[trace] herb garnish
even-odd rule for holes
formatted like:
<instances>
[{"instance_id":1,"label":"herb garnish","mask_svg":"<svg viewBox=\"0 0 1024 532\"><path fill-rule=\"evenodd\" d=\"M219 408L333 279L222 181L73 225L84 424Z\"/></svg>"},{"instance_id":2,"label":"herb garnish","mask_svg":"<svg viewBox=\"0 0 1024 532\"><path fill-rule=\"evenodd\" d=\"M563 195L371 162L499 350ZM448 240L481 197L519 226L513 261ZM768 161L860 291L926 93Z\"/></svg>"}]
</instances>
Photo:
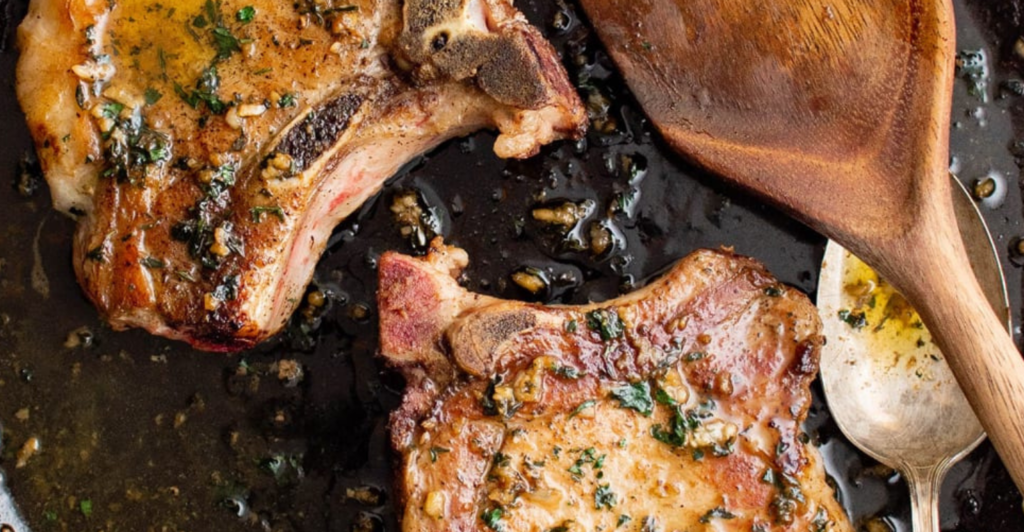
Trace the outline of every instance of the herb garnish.
<instances>
[{"instance_id":1,"label":"herb garnish","mask_svg":"<svg viewBox=\"0 0 1024 532\"><path fill-rule=\"evenodd\" d=\"M162 260L152 257L144 257L140 262L144 267L151 269L162 269L166 267L166 262Z\"/></svg>"},{"instance_id":2,"label":"herb garnish","mask_svg":"<svg viewBox=\"0 0 1024 532\"><path fill-rule=\"evenodd\" d=\"M838 317L852 328L855 329L861 329L868 325L864 312L852 312L846 309L838 311Z\"/></svg>"},{"instance_id":3,"label":"herb garnish","mask_svg":"<svg viewBox=\"0 0 1024 532\"><path fill-rule=\"evenodd\" d=\"M619 407L633 409L648 418L653 412L654 405L650 392L650 385L645 381L643 381L622 386L614 389L610 392L610 396L618 400Z\"/></svg>"},{"instance_id":4,"label":"herb garnish","mask_svg":"<svg viewBox=\"0 0 1024 532\"><path fill-rule=\"evenodd\" d=\"M282 208L279 206L258 206L250 208L250 213L253 223L261 223L264 213L268 213L274 215L281 221L285 221L285 217Z\"/></svg>"},{"instance_id":5,"label":"herb garnish","mask_svg":"<svg viewBox=\"0 0 1024 532\"><path fill-rule=\"evenodd\" d=\"M123 104L112 102L103 105L101 109L103 116L113 122L112 127L101 134L107 167L100 172L101 177L113 178L120 182L127 182L144 187L146 178L154 166L161 166L171 158L170 141L167 136L150 128L144 121L140 113L134 112L125 117L121 112L126 108Z\"/></svg>"},{"instance_id":6,"label":"herb garnish","mask_svg":"<svg viewBox=\"0 0 1024 532\"><path fill-rule=\"evenodd\" d=\"M569 416L569 420L575 417L583 411L587 409L591 408L598 402L595 400L587 400L582 403L575 408Z\"/></svg>"},{"instance_id":7,"label":"herb garnish","mask_svg":"<svg viewBox=\"0 0 1024 532\"><path fill-rule=\"evenodd\" d=\"M602 484L604 485L599 485L595 491L594 497L595 501L595 510L608 509L612 509L615 505L617 501L615 493L611 491L609 484Z\"/></svg>"},{"instance_id":8,"label":"herb garnish","mask_svg":"<svg viewBox=\"0 0 1024 532\"><path fill-rule=\"evenodd\" d=\"M291 93L287 93L282 95L278 102L278 106L282 108L293 107L297 105L297 99L295 94Z\"/></svg>"},{"instance_id":9,"label":"herb garnish","mask_svg":"<svg viewBox=\"0 0 1024 532\"><path fill-rule=\"evenodd\" d=\"M241 41L234 36L227 28L220 26L213 29L212 32L217 53L215 57L218 61L226 59L236 52L241 52Z\"/></svg>"},{"instance_id":10,"label":"herb garnish","mask_svg":"<svg viewBox=\"0 0 1024 532\"><path fill-rule=\"evenodd\" d=\"M230 276L226 276L220 284L213 290L213 296L220 301L229 301L237 299L238 279L237 275L232 275Z\"/></svg>"},{"instance_id":11,"label":"herb garnish","mask_svg":"<svg viewBox=\"0 0 1024 532\"><path fill-rule=\"evenodd\" d=\"M555 364L550 369L558 376L565 379L575 380L585 375L585 374L574 367L560 364Z\"/></svg>"},{"instance_id":12,"label":"herb garnish","mask_svg":"<svg viewBox=\"0 0 1024 532\"><path fill-rule=\"evenodd\" d=\"M712 518L731 519L735 518L736 516L724 508L722 507L715 507L710 510L703 515L699 520L702 523L709 523Z\"/></svg>"},{"instance_id":13,"label":"herb garnish","mask_svg":"<svg viewBox=\"0 0 1024 532\"><path fill-rule=\"evenodd\" d=\"M582 451L580 457L575 462L567 471L573 476L574 480L578 481L582 478L583 472L582 468L587 464L594 464L599 459L595 457L596 452L595 448L591 447ZM600 460L603 466L603 455Z\"/></svg>"},{"instance_id":14,"label":"herb garnish","mask_svg":"<svg viewBox=\"0 0 1024 532\"><path fill-rule=\"evenodd\" d=\"M686 444L688 433L699 427L701 423L697 413L691 410L691 411L684 413L678 405L674 409L674 414L670 422L667 430L660 424L654 425L651 429L652 437L663 443L676 447L681 447Z\"/></svg>"},{"instance_id":15,"label":"herb garnish","mask_svg":"<svg viewBox=\"0 0 1024 532\"><path fill-rule=\"evenodd\" d=\"M236 20L242 23L248 23L252 22L256 14L256 10L253 6L249 5L242 8L236 13Z\"/></svg>"},{"instance_id":16,"label":"herb garnish","mask_svg":"<svg viewBox=\"0 0 1024 532\"><path fill-rule=\"evenodd\" d=\"M101 109L102 115L106 118L113 120L117 120L120 116L120 113L124 110L125 106L118 102L110 102L103 105Z\"/></svg>"},{"instance_id":17,"label":"herb garnish","mask_svg":"<svg viewBox=\"0 0 1024 532\"><path fill-rule=\"evenodd\" d=\"M151 87L145 88L144 97L146 105L152 105L158 102L162 97L162 93Z\"/></svg>"},{"instance_id":18,"label":"herb garnish","mask_svg":"<svg viewBox=\"0 0 1024 532\"><path fill-rule=\"evenodd\" d=\"M623 324L619 318L618 314L613 310L599 309L586 314L588 328L593 331L598 332L602 340L606 342L623 336Z\"/></svg>"},{"instance_id":19,"label":"herb garnish","mask_svg":"<svg viewBox=\"0 0 1024 532\"><path fill-rule=\"evenodd\" d=\"M677 405L677 401L673 398L662 388L658 388L655 393L655 400L659 403L669 406L673 406Z\"/></svg>"},{"instance_id":20,"label":"herb garnish","mask_svg":"<svg viewBox=\"0 0 1024 532\"><path fill-rule=\"evenodd\" d=\"M486 526L497 532L501 532L503 528L501 521L504 514L502 507L494 507L489 510L486 510L482 512L480 517Z\"/></svg>"},{"instance_id":21,"label":"herb garnish","mask_svg":"<svg viewBox=\"0 0 1024 532\"><path fill-rule=\"evenodd\" d=\"M205 69L197 80L194 88L191 92L187 92L180 84L174 83L174 89L176 94L191 107L195 109L199 108L200 104L204 104L214 114L222 114L227 111L229 104L223 101L218 97L217 92L219 88L220 80L216 65L212 65Z\"/></svg>"},{"instance_id":22,"label":"herb garnish","mask_svg":"<svg viewBox=\"0 0 1024 532\"><path fill-rule=\"evenodd\" d=\"M445 448L436 446L429 448L429 455L432 463L436 463L437 459L440 454L449 453L450 449Z\"/></svg>"}]
</instances>

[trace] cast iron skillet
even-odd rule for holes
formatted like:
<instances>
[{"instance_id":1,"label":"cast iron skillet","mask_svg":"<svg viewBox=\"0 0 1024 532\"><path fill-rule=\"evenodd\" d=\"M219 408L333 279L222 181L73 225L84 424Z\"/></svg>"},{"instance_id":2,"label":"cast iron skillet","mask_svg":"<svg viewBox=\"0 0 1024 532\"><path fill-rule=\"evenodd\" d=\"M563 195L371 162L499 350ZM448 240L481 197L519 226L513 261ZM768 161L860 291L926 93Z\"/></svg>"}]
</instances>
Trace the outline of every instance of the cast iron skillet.
<instances>
[{"instance_id":1,"label":"cast iron skillet","mask_svg":"<svg viewBox=\"0 0 1024 532\"><path fill-rule=\"evenodd\" d=\"M385 429L387 413L397 404L402 383L376 360L375 263L382 250L420 251L394 226L389 207L395 195L414 191L429 214L426 228L469 250L472 262L464 281L473 290L505 297L568 303L607 299L642 284L694 248L727 245L763 261L781 280L813 295L824 242L821 236L680 162L659 142L574 6L560 1L528 0L518 6L553 39L594 114L594 129L584 142L555 144L530 161L500 161L491 154L492 134L484 133L448 144L411 165L337 230L311 287L329 296L325 310L300 309L282 337L238 357L199 353L141 332L115 333L104 327L77 287L70 265L72 222L51 210L49 196L33 164L30 143L14 94L14 30L27 8L23 1L1 2L0 173L0 398L3 444L0 460L11 490L32 530L256 530L291 531L398 530L389 494L392 476ZM1024 154L1015 141L1024 123L1024 86L1012 83L1024 62L1013 50L1024 13L1021 1L958 3L959 41L965 63L957 83L953 136L954 169L969 184L993 174L997 193L982 203L1007 271L1015 322L1020 324L1021 258L1015 251L1022 218L1016 153ZM806 431L822 449L842 500L858 526L907 529L909 510L906 488L899 476L856 451L838 433L818 389ZM984 445L951 471L942 493L943 530L1024 531L1021 500L990 446ZM580 246L587 229L566 237L532 220L532 207L567 200L592 202L591 222L607 223L619 241L615 250L596 256ZM508 281L512 272L536 267L549 281L548 289L535 297ZM278 378L279 360L296 361L304 370L298 382ZM35 436L42 450L17 469L20 449Z\"/></svg>"}]
</instances>

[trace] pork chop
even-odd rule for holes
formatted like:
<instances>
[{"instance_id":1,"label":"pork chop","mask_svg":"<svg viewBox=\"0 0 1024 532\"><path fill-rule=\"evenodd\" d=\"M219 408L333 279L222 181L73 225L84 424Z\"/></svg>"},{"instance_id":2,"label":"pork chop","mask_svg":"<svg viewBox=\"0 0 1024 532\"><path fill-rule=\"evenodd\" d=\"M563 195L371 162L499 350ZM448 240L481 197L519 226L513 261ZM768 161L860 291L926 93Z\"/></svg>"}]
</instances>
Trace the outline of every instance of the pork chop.
<instances>
[{"instance_id":1,"label":"pork chop","mask_svg":"<svg viewBox=\"0 0 1024 532\"><path fill-rule=\"evenodd\" d=\"M57 209L78 218L73 264L84 291L115 328L138 327L209 350L233 350L251 346L280 330L301 298L332 229L407 161L452 137L491 127L500 131L493 149L501 157L527 157L552 140L579 137L585 128L585 112L553 49L507 0L302 0L291 2L252 0L184 0L164 3L139 0L33 0L19 33L18 93Z\"/></svg>"},{"instance_id":2,"label":"pork chop","mask_svg":"<svg viewBox=\"0 0 1024 532\"><path fill-rule=\"evenodd\" d=\"M822 337L816 311L805 296L778 283L758 262L726 252L698 251L685 258L657 282L627 296L598 305L549 307L501 300L467 292L455 280L468 262L464 252L435 241L428 256L419 259L389 252L381 258L379 300L382 356L406 376L408 387L403 404L391 417L392 444L400 456L396 493L404 531L452 530L555 531L630 530L847 531L852 529L828 482L820 457L800 429L810 404L809 387L816 373Z\"/></svg>"}]
</instances>

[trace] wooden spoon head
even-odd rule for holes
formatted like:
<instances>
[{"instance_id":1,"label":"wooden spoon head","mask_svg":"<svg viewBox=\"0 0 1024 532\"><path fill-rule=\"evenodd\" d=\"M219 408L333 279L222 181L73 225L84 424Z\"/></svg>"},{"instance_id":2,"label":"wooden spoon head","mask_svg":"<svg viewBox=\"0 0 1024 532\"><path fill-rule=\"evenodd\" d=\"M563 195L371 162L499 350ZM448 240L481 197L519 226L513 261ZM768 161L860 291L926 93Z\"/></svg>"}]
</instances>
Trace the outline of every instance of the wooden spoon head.
<instances>
[{"instance_id":1,"label":"wooden spoon head","mask_svg":"<svg viewBox=\"0 0 1024 532\"><path fill-rule=\"evenodd\" d=\"M952 9L948 0L910 0L866 3L856 0L769 0L761 3L729 0L581 0L588 16L650 118L674 148L708 169L761 194L815 228L839 240L905 227L914 216L914 206L933 197L948 199L948 125L954 57Z\"/></svg>"}]
</instances>

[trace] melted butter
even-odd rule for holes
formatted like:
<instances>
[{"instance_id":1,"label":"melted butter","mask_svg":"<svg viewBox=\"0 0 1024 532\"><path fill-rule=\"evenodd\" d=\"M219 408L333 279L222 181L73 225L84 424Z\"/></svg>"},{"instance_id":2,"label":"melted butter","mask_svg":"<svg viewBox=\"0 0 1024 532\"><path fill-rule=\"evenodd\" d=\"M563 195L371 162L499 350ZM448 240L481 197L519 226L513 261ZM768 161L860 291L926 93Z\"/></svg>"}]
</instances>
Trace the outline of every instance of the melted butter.
<instances>
[{"instance_id":1,"label":"melted butter","mask_svg":"<svg viewBox=\"0 0 1024 532\"><path fill-rule=\"evenodd\" d=\"M843 286L841 318L848 324L850 333L856 335L869 348L864 350L882 367L897 371L906 371L919 378L931 379L930 365L940 359L940 352L915 309L888 283L869 266L851 254L847 253L843 274Z\"/></svg>"},{"instance_id":2,"label":"melted butter","mask_svg":"<svg viewBox=\"0 0 1024 532\"><path fill-rule=\"evenodd\" d=\"M112 54L120 72L130 74L133 79L148 83L165 78L187 86L211 63L216 52L209 35L210 23L205 13L206 0L177 0L172 3L161 3L150 0L119 0L109 18L110 44L116 52ZM196 27L193 22L198 16L203 16L207 26L203 28ZM222 6L220 16L227 18L230 14Z\"/></svg>"}]
</instances>

